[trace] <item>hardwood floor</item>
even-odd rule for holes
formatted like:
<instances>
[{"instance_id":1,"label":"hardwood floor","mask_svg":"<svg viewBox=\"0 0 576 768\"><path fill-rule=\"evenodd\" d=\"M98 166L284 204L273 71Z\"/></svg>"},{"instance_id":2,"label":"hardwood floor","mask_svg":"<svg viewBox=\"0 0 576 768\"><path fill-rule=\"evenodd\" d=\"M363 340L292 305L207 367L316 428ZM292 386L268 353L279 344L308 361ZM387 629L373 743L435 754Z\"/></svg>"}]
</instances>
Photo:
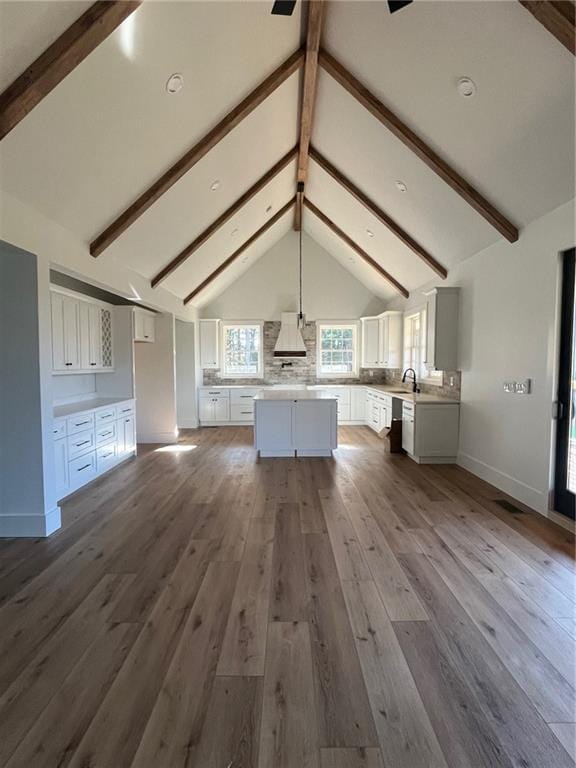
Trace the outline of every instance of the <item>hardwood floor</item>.
<instances>
[{"instance_id":1,"label":"hardwood floor","mask_svg":"<svg viewBox=\"0 0 576 768\"><path fill-rule=\"evenodd\" d=\"M567 768L574 765L576 663L574 637L576 568L573 536L457 466L417 466L405 457L384 454L382 442L366 427L340 428L340 446L333 459L255 459L251 427L186 430L178 453L144 446L137 457L64 503L64 528L49 540L0 540L0 767L5 768L514 768Z\"/></svg>"}]
</instances>

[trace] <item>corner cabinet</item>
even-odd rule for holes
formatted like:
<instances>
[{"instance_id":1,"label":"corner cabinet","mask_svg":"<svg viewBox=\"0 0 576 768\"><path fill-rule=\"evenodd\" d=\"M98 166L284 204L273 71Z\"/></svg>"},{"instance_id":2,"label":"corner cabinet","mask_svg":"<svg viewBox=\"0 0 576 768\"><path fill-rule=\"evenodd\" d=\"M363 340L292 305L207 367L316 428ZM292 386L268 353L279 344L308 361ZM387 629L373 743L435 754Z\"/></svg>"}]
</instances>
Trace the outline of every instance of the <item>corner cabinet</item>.
<instances>
[{"instance_id":1,"label":"corner cabinet","mask_svg":"<svg viewBox=\"0 0 576 768\"><path fill-rule=\"evenodd\" d=\"M402 332L403 328L402 313L398 311L387 311L376 317L361 318L362 329L361 362L361 368L389 368L393 369L400 368L402 364Z\"/></svg>"},{"instance_id":2,"label":"corner cabinet","mask_svg":"<svg viewBox=\"0 0 576 768\"><path fill-rule=\"evenodd\" d=\"M103 303L57 290L51 290L52 361L53 374L109 372L113 370L113 332L112 307Z\"/></svg>"},{"instance_id":3,"label":"corner cabinet","mask_svg":"<svg viewBox=\"0 0 576 768\"><path fill-rule=\"evenodd\" d=\"M216 319L201 319L199 323L200 369L217 369L220 367L219 354L220 320Z\"/></svg>"}]
</instances>

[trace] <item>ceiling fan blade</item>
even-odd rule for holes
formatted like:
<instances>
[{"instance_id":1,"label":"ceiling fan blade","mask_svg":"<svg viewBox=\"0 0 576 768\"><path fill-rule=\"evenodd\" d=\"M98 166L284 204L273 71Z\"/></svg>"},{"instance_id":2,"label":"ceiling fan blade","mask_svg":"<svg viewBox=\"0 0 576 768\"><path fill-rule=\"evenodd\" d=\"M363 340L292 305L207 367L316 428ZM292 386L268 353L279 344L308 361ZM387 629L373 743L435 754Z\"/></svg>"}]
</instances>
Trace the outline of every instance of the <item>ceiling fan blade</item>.
<instances>
[{"instance_id":1,"label":"ceiling fan blade","mask_svg":"<svg viewBox=\"0 0 576 768\"><path fill-rule=\"evenodd\" d=\"M390 13L392 14L400 10L414 1L412 0L388 0L388 5Z\"/></svg>"},{"instance_id":2,"label":"ceiling fan blade","mask_svg":"<svg viewBox=\"0 0 576 768\"><path fill-rule=\"evenodd\" d=\"M271 14L274 15L291 16L294 10L296 4L296 0L275 0L272 9Z\"/></svg>"}]
</instances>

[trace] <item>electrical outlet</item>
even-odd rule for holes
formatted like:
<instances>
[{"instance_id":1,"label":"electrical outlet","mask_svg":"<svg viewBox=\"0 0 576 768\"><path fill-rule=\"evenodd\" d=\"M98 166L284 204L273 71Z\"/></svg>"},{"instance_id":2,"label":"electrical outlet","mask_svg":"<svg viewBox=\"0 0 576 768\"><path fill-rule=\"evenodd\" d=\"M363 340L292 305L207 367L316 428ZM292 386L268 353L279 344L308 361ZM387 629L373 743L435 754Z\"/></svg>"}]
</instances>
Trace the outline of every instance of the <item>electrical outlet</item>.
<instances>
[{"instance_id":1,"label":"electrical outlet","mask_svg":"<svg viewBox=\"0 0 576 768\"><path fill-rule=\"evenodd\" d=\"M516 394L527 395L531 393L532 380L528 378L522 381L505 381L503 384L503 388L506 393L512 394Z\"/></svg>"}]
</instances>

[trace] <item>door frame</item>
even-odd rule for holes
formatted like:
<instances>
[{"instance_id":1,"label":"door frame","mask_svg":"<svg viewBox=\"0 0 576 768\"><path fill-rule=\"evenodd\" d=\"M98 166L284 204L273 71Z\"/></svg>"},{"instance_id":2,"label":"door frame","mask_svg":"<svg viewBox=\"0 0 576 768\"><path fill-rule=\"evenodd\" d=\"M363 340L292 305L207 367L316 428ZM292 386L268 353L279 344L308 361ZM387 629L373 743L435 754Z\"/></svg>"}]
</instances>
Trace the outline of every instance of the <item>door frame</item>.
<instances>
[{"instance_id":1,"label":"door frame","mask_svg":"<svg viewBox=\"0 0 576 768\"><path fill-rule=\"evenodd\" d=\"M572 519L576 518L576 496L567 488L568 470L569 439L572 423L571 417L573 410L571 385L572 373L572 361L574 340L575 290L576 266L576 249L572 248L562 253L562 268L560 335L558 370L556 446L554 480L554 509L561 514Z\"/></svg>"}]
</instances>

